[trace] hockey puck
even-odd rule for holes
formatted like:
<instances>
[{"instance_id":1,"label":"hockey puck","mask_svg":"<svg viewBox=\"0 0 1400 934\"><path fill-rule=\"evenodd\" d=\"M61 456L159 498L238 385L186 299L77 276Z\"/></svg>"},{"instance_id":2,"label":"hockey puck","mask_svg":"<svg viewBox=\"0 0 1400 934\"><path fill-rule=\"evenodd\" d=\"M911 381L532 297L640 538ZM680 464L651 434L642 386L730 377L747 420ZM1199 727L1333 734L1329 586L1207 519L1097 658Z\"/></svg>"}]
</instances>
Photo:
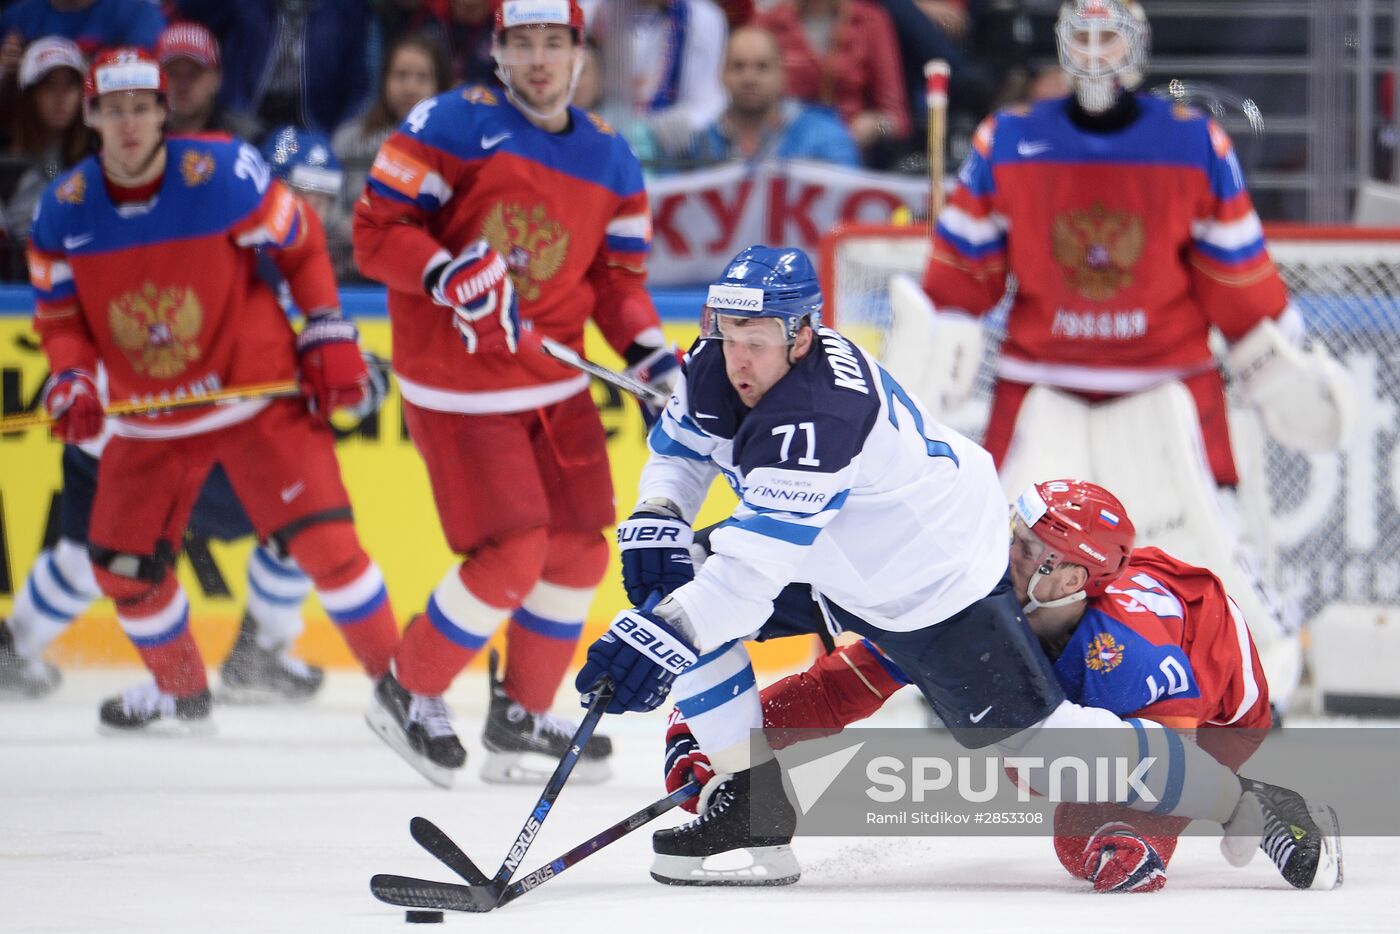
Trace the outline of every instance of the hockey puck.
<instances>
[{"instance_id":1,"label":"hockey puck","mask_svg":"<svg viewBox=\"0 0 1400 934\"><path fill-rule=\"evenodd\" d=\"M437 910L409 910L405 912L405 922L412 924L444 923L444 912Z\"/></svg>"}]
</instances>

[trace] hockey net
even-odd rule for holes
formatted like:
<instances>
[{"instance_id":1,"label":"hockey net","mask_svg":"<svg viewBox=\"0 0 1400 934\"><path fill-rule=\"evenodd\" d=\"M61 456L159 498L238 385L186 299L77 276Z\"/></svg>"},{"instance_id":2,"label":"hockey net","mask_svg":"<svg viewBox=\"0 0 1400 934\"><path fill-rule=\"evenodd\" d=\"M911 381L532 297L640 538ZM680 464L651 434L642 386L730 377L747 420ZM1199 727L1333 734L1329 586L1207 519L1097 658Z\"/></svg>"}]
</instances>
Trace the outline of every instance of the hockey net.
<instances>
[{"instance_id":1,"label":"hockey net","mask_svg":"<svg viewBox=\"0 0 1400 934\"><path fill-rule=\"evenodd\" d=\"M1270 251L1308 325L1309 339L1323 343L1354 377L1363 395L1359 423L1343 452L1301 455L1264 440L1258 494L1273 548L1267 560L1284 591L1309 619L1323 606L1334 603L1400 604L1400 308L1400 231L1277 225L1266 227ZM903 271L921 281L930 245L926 227L853 226L832 231L822 243L821 264L828 320L879 356L885 352L892 319L886 284L890 276ZM977 376L974 399L945 418L952 427L980 440L989 406L994 362L1015 284L985 321L988 329L987 352Z\"/></svg>"}]
</instances>

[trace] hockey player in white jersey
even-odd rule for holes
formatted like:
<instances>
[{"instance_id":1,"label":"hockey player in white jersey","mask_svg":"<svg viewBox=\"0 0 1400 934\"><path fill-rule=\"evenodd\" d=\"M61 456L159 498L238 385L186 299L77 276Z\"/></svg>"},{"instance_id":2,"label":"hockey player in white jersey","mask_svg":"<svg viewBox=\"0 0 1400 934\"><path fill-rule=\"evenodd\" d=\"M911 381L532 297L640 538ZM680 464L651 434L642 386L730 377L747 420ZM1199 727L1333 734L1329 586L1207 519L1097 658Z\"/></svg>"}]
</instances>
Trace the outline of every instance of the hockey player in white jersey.
<instances>
[{"instance_id":1,"label":"hockey player in white jersey","mask_svg":"<svg viewBox=\"0 0 1400 934\"><path fill-rule=\"evenodd\" d=\"M1225 823L1233 817L1245 791L1231 771L1169 731L1068 702L1028 626L1008 571L1009 511L988 452L938 422L869 356L840 334L821 327L822 296L811 261L799 250L752 246L739 254L708 293L699 339L686 360L684 376L649 437L651 456L641 476L638 509L618 530L628 598L640 605L659 590L666 597L652 609L624 610L591 649L575 684L587 698L605 681L614 686L608 712L655 709L675 685L676 703L717 770L733 777L717 783L695 821L654 834L653 878L672 884L773 885L795 882L801 872L789 846L797 816L780 789L777 760L749 734L762 725L759 697L744 641L810 632L851 630L873 641L923 692L958 741L972 749L997 743L1018 755L1051 755L1062 749L1063 726L1092 727L1096 750L1134 762L1151 755L1163 767L1145 779L1155 787L1154 802L1130 806ZM716 474L722 474L741 500L733 514L700 542L706 558L692 579L690 524ZM749 869L709 871L707 857L736 850L749 851ZM1086 800L1119 800L1117 788L1095 786Z\"/></svg>"}]
</instances>

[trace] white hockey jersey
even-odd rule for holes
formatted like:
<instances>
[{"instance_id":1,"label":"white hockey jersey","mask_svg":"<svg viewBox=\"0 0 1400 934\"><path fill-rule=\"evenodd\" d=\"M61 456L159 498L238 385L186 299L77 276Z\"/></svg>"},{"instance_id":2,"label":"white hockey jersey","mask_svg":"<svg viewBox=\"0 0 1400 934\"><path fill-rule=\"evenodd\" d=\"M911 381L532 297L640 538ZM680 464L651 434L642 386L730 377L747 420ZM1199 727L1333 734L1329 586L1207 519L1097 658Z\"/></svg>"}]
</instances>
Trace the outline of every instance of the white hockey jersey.
<instances>
[{"instance_id":1,"label":"white hockey jersey","mask_svg":"<svg viewBox=\"0 0 1400 934\"><path fill-rule=\"evenodd\" d=\"M1009 541L1008 509L989 454L975 443L939 423L865 352L833 330L821 329L810 352L750 410L727 380L721 346L702 340L689 353L683 378L649 438L652 455L641 476L639 500L660 497L673 500L692 521L716 472L722 473L742 502L710 539L712 554L693 580L672 594L695 629L701 652L755 633L770 615L773 598L790 582L810 583L821 595L879 628L905 632L941 622L989 593L1007 570Z\"/></svg>"}]
</instances>

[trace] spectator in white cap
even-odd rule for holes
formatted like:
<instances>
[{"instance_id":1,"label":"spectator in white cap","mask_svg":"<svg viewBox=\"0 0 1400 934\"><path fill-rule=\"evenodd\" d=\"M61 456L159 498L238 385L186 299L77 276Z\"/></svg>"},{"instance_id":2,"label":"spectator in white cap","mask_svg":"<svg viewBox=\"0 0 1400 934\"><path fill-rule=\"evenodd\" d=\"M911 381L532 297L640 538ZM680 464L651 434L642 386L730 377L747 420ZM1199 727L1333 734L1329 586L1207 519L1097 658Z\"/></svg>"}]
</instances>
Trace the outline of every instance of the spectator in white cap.
<instances>
[{"instance_id":1,"label":"spectator in white cap","mask_svg":"<svg viewBox=\"0 0 1400 934\"><path fill-rule=\"evenodd\" d=\"M49 182L89 153L92 145L91 135L82 118L82 85L86 62L78 46L71 40L55 35L36 40L26 50L19 67L19 101L12 118L10 144L11 161L18 169L0 192L4 199L5 224L16 239L26 235L35 204Z\"/></svg>"},{"instance_id":2,"label":"spectator in white cap","mask_svg":"<svg viewBox=\"0 0 1400 934\"><path fill-rule=\"evenodd\" d=\"M207 28L197 23L185 22L170 26L161 32L156 43L155 54L166 75L169 88L169 128L171 132L185 134L220 132L255 141L261 133L261 126L253 117L234 113L219 105L216 98L223 81L218 42Z\"/></svg>"}]
</instances>

